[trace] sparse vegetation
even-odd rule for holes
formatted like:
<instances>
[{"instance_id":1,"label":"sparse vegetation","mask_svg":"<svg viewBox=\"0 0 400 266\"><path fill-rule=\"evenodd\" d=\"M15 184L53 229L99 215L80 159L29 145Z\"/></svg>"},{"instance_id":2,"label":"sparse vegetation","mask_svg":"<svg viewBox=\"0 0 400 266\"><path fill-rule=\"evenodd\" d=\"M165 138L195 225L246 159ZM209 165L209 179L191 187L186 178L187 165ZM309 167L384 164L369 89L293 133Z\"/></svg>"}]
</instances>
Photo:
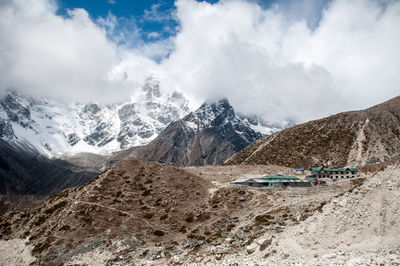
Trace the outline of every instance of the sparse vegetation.
<instances>
[{"instance_id":1,"label":"sparse vegetation","mask_svg":"<svg viewBox=\"0 0 400 266\"><path fill-rule=\"evenodd\" d=\"M162 231L160 230L156 230L152 233L155 235L160 237L165 235L166 234Z\"/></svg>"},{"instance_id":2,"label":"sparse vegetation","mask_svg":"<svg viewBox=\"0 0 400 266\"><path fill-rule=\"evenodd\" d=\"M50 208L44 211L44 213L49 215L56 211L57 210L66 206L68 202L65 200L63 201L62 201L56 204Z\"/></svg>"},{"instance_id":3,"label":"sparse vegetation","mask_svg":"<svg viewBox=\"0 0 400 266\"><path fill-rule=\"evenodd\" d=\"M187 223L191 223L195 221L194 220L193 214L192 216L191 214L187 216L185 220Z\"/></svg>"},{"instance_id":4,"label":"sparse vegetation","mask_svg":"<svg viewBox=\"0 0 400 266\"><path fill-rule=\"evenodd\" d=\"M40 226L46 219L46 217L44 216L39 216L35 222L34 223L35 226Z\"/></svg>"},{"instance_id":5,"label":"sparse vegetation","mask_svg":"<svg viewBox=\"0 0 400 266\"><path fill-rule=\"evenodd\" d=\"M142 196L149 196L151 194L151 190L147 190L147 188L142 194Z\"/></svg>"},{"instance_id":6,"label":"sparse vegetation","mask_svg":"<svg viewBox=\"0 0 400 266\"><path fill-rule=\"evenodd\" d=\"M191 239L202 240L204 241L206 238L205 236L195 234L189 233L191 234L188 234L187 238Z\"/></svg>"},{"instance_id":7,"label":"sparse vegetation","mask_svg":"<svg viewBox=\"0 0 400 266\"><path fill-rule=\"evenodd\" d=\"M267 225L271 223L271 220L275 219L273 218L275 217L269 214L262 214L264 215L259 215L255 217L256 226L257 225L263 224Z\"/></svg>"},{"instance_id":8,"label":"sparse vegetation","mask_svg":"<svg viewBox=\"0 0 400 266\"><path fill-rule=\"evenodd\" d=\"M65 225L63 226L58 230L61 231L66 231L70 230L70 226L69 225Z\"/></svg>"},{"instance_id":9,"label":"sparse vegetation","mask_svg":"<svg viewBox=\"0 0 400 266\"><path fill-rule=\"evenodd\" d=\"M4 235L8 235L11 234L12 230L11 229L11 224L8 222L4 222L0 224L0 229Z\"/></svg>"},{"instance_id":10,"label":"sparse vegetation","mask_svg":"<svg viewBox=\"0 0 400 266\"><path fill-rule=\"evenodd\" d=\"M150 212L152 213L148 213L144 214L144 218L149 219L151 219L154 215L154 213Z\"/></svg>"},{"instance_id":11,"label":"sparse vegetation","mask_svg":"<svg viewBox=\"0 0 400 266\"><path fill-rule=\"evenodd\" d=\"M32 251L33 254L38 254L42 253L42 252L50 247L50 244L47 242L43 243L40 243L35 246Z\"/></svg>"},{"instance_id":12,"label":"sparse vegetation","mask_svg":"<svg viewBox=\"0 0 400 266\"><path fill-rule=\"evenodd\" d=\"M161 204L162 198L158 198L155 202L155 206L160 206Z\"/></svg>"},{"instance_id":13,"label":"sparse vegetation","mask_svg":"<svg viewBox=\"0 0 400 266\"><path fill-rule=\"evenodd\" d=\"M228 230L228 232L232 230L235 226L234 224L229 224L226 229L227 232Z\"/></svg>"},{"instance_id":14,"label":"sparse vegetation","mask_svg":"<svg viewBox=\"0 0 400 266\"><path fill-rule=\"evenodd\" d=\"M221 238L222 236L222 232L220 231L213 234L214 239L215 238Z\"/></svg>"}]
</instances>

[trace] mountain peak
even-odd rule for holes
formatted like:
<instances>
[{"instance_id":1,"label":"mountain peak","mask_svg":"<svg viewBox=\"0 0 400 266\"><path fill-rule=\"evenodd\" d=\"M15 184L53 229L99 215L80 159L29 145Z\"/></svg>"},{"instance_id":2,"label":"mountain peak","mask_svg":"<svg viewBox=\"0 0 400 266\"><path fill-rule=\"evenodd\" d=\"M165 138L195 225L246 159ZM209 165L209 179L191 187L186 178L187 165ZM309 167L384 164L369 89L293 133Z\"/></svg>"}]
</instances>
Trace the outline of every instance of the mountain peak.
<instances>
[{"instance_id":1,"label":"mountain peak","mask_svg":"<svg viewBox=\"0 0 400 266\"><path fill-rule=\"evenodd\" d=\"M153 141L144 147L133 148L128 158L132 158L169 163L181 166L204 165L212 165L219 164L225 160L234 153L242 149L254 141L263 136L263 134L253 129L254 125L249 124L245 116L241 118L235 114L234 108L230 105L228 100L226 98L213 102L208 102L204 103L196 110L188 114L182 119L172 123ZM266 132L273 129L266 129L259 125L260 131Z\"/></svg>"},{"instance_id":2,"label":"mountain peak","mask_svg":"<svg viewBox=\"0 0 400 266\"><path fill-rule=\"evenodd\" d=\"M143 91L146 92L146 100L150 100L154 98L158 98L161 97L160 84L160 82L154 78L152 77L150 77L145 80L145 83L143 87Z\"/></svg>"}]
</instances>

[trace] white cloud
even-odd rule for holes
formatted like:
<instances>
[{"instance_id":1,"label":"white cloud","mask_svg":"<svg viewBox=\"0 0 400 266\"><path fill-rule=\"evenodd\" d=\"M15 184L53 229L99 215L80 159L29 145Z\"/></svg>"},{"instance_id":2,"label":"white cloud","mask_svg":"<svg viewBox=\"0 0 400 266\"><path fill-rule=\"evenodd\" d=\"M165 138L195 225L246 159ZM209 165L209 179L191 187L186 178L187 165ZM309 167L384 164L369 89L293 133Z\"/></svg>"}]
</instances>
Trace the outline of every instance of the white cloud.
<instances>
[{"instance_id":1,"label":"white cloud","mask_svg":"<svg viewBox=\"0 0 400 266\"><path fill-rule=\"evenodd\" d=\"M176 38L176 49L164 63L171 77L184 88L188 89L199 98L217 98L221 96L227 96L239 111L259 113L270 119L295 118L301 120L307 120L349 109L364 108L399 94L400 77L397 73L400 68L400 54L397 47L400 47L400 2L386 2L386 6L374 1L364 0L347 1L339 0L331 2L324 11L320 23L313 28L304 20L295 20L294 9L286 10L279 5L267 10L260 8L257 4L239 0L223 1L213 5L192 0L177 0L177 6L181 29ZM311 8L307 13L314 14ZM306 4L314 1L305 1Z\"/></svg>"},{"instance_id":2,"label":"white cloud","mask_svg":"<svg viewBox=\"0 0 400 266\"><path fill-rule=\"evenodd\" d=\"M3 90L10 87L32 94L52 96L81 101L98 100L120 100L134 92L148 75L160 77L169 88L178 87L199 101L227 96L237 110L247 113L256 113L273 120L292 118L307 120L349 109L364 108L399 94L400 76L397 72L400 68L400 1L390 1L356 0L352 1L334 0L329 3L321 15L321 2L314 0L292 1L284 0L266 10L260 7L255 1L235 0L222 0L214 5L193 0L176 0L177 11L172 14L162 13L163 18L177 19L180 25L176 36L147 43L140 39L141 29L136 26L135 21L122 22L112 15L92 21L84 9L71 10L69 19L56 15L57 6L51 1L41 0L9 0L0 4L0 86ZM158 19L159 7L155 6L147 12L147 19Z\"/></svg>"},{"instance_id":3,"label":"white cloud","mask_svg":"<svg viewBox=\"0 0 400 266\"><path fill-rule=\"evenodd\" d=\"M137 23L134 17L128 18L122 17L118 17L113 14L109 12L106 17L100 17L96 19L96 24L105 30L107 35L107 39L119 47L123 47L125 49L133 49L144 45L144 42L141 37L141 29L137 25Z\"/></svg>"},{"instance_id":4,"label":"white cloud","mask_svg":"<svg viewBox=\"0 0 400 266\"><path fill-rule=\"evenodd\" d=\"M143 15L142 20L148 22L154 22L159 23L168 22L176 19L175 11L167 9L168 10L159 10L162 6L161 2L156 4L153 4L148 10L144 10L144 14Z\"/></svg>"},{"instance_id":5,"label":"white cloud","mask_svg":"<svg viewBox=\"0 0 400 266\"><path fill-rule=\"evenodd\" d=\"M160 36L161 35L157 32L151 32L148 34L148 38L151 39L158 39Z\"/></svg>"},{"instance_id":6,"label":"white cloud","mask_svg":"<svg viewBox=\"0 0 400 266\"><path fill-rule=\"evenodd\" d=\"M283 41L283 52L292 60L309 64L316 64L328 70L334 80L336 88L354 108L366 107L399 94L400 77L398 73L400 66L400 54L397 49L400 45L400 2L387 2L386 6L374 1L359 0L355 1L347 1L339 0L332 3L325 12L319 27L313 32L299 26L293 26Z\"/></svg>"},{"instance_id":7,"label":"white cloud","mask_svg":"<svg viewBox=\"0 0 400 266\"><path fill-rule=\"evenodd\" d=\"M68 100L81 101L99 100L104 101L118 101L131 95L132 88L135 84L119 78L113 74L120 61L119 55L121 51L115 44L107 39L105 31L92 21L85 10L81 9L70 10L68 18L55 15L56 7L48 1L42 0L14 0L4 4L0 9L0 59L0 86L2 90L13 88L32 95L56 97ZM142 56L137 54L135 60L140 61Z\"/></svg>"},{"instance_id":8,"label":"white cloud","mask_svg":"<svg viewBox=\"0 0 400 266\"><path fill-rule=\"evenodd\" d=\"M182 29L178 34L176 42L176 50L164 64L169 69L170 76L179 83L181 87L189 89L198 98L213 99L226 96L238 111L248 113L257 113L274 120L293 118L298 119L305 119L323 115L330 111L339 109L337 103L328 101L322 108L316 103L325 97L336 98L340 97L333 84L329 73L324 69L317 66L305 67L300 63L286 60L282 52L282 39L287 32L283 15L275 10L263 10L258 5L241 1L227 1L214 5L187 0L177 1L178 9L178 16L181 22Z\"/></svg>"}]
</instances>

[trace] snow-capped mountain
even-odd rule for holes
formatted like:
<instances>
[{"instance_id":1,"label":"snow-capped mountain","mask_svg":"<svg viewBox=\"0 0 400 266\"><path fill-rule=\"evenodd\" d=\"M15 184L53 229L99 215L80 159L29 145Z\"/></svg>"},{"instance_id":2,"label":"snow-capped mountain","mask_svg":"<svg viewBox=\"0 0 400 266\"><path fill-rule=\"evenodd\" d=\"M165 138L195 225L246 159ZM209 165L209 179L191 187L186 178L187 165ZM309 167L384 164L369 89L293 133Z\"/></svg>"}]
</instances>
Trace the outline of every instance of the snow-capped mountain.
<instances>
[{"instance_id":1,"label":"snow-capped mountain","mask_svg":"<svg viewBox=\"0 0 400 266\"><path fill-rule=\"evenodd\" d=\"M27 97L14 92L9 92L0 99L0 138L13 146L30 146L49 157L59 157L72 156L82 153L109 154L133 147L146 145L155 139L169 124L182 118L186 128L195 131L203 130L209 128L217 129L222 138L228 137L233 145L232 151L238 151L262 136L271 134L290 125L286 122L278 124L267 123L258 117L235 114L232 107L225 99L213 104L204 104L194 112L186 97L180 91L167 92L163 90L159 81L153 78L148 78L139 92L135 92L133 97L122 103L106 105L94 102L85 104L71 103L67 104L53 99Z\"/></svg>"},{"instance_id":2,"label":"snow-capped mountain","mask_svg":"<svg viewBox=\"0 0 400 266\"><path fill-rule=\"evenodd\" d=\"M142 147L132 148L129 153L125 152L116 159L132 158L155 161L174 164L180 166L205 165L212 165L221 163L225 160L251 143L265 135L273 133L283 128L276 126L269 126L259 118L255 117L247 117L243 115L236 115L234 110L226 98L213 103L205 103L196 110L179 120L170 124L157 138L147 145Z\"/></svg>"},{"instance_id":3,"label":"snow-capped mountain","mask_svg":"<svg viewBox=\"0 0 400 266\"><path fill-rule=\"evenodd\" d=\"M258 135L264 136L272 134L284 128L294 125L294 123L290 121L283 121L279 123L273 123L264 121L261 117L254 115L245 115L237 112L237 115L227 99L222 99L214 103L204 103L195 111L187 115L183 120L188 127L195 129L203 129L215 126L217 124L222 127L227 126L232 127L235 132L251 142L255 140L253 136L246 136L250 133L249 128Z\"/></svg>"},{"instance_id":4,"label":"snow-capped mountain","mask_svg":"<svg viewBox=\"0 0 400 266\"><path fill-rule=\"evenodd\" d=\"M168 94L161 90L160 82L153 78L148 78L141 91L124 103L105 105L97 103L79 104L67 104L48 99L35 99L31 97L25 97L14 92L9 92L0 101L0 138L9 143L20 144L29 144L47 156L56 157L63 155L73 155L81 152L102 153L109 153L134 146L144 145L155 139L158 135L168 124L181 118L190 111L189 102L181 92L177 91Z\"/></svg>"}]
</instances>

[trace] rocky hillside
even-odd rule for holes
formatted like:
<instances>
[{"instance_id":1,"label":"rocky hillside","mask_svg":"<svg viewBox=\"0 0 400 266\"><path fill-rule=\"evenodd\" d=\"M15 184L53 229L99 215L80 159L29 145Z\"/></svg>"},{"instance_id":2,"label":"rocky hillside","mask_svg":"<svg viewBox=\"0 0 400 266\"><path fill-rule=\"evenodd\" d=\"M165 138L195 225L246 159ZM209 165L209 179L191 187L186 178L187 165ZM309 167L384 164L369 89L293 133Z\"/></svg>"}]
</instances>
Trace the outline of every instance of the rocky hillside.
<instances>
[{"instance_id":1,"label":"rocky hillside","mask_svg":"<svg viewBox=\"0 0 400 266\"><path fill-rule=\"evenodd\" d=\"M80 185L85 183L97 175L95 173L79 167L76 167L64 161L58 160L51 160L43 156L31 146L26 146L16 149L0 139L0 214L13 209L19 209L32 206L36 200L44 198L66 188Z\"/></svg>"},{"instance_id":2,"label":"rocky hillside","mask_svg":"<svg viewBox=\"0 0 400 266\"><path fill-rule=\"evenodd\" d=\"M313 121L283 130L275 134L262 138L233 156L224 163L226 164L275 164L293 167L308 168L314 166L356 166L393 160L400 158L400 96L365 110L342 113L318 120Z\"/></svg>"},{"instance_id":3,"label":"rocky hillside","mask_svg":"<svg viewBox=\"0 0 400 266\"><path fill-rule=\"evenodd\" d=\"M246 174L273 173L280 170L290 172L294 170L277 166L224 166L179 168L141 161L124 161L118 163L86 185L66 190L55 195L34 209L8 213L0 218L0 264L9 265L83 265L135 264L142 265L190 264L229 265L288 265L297 264L314 265L395 264L400 262L399 221L399 185L400 166L396 164L380 166L383 171L368 173L357 179L336 181L328 181L328 186L275 190L233 186L229 182Z\"/></svg>"},{"instance_id":4,"label":"rocky hillside","mask_svg":"<svg viewBox=\"0 0 400 266\"><path fill-rule=\"evenodd\" d=\"M321 211L315 214L302 223L287 230L277 240L280 250L284 250L296 256L307 254L311 256L315 254L330 254L331 258L339 257L339 254L331 254L339 251L349 253L361 254L366 251L375 250L393 249L399 251L400 243L398 236L400 232L400 210L398 200L400 193L398 189L400 184L400 169L398 164L387 166L384 171L376 173L366 180L363 185L334 199L323 207ZM359 261L355 260L353 264L374 264L367 260ZM370 258L379 261L379 256ZM318 245L308 245L311 243L318 243ZM396 258L399 263L400 257ZM355 259L350 256L350 260Z\"/></svg>"},{"instance_id":5,"label":"rocky hillside","mask_svg":"<svg viewBox=\"0 0 400 266\"><path fill-rule=\"evenodd\" d=\"M264 239L263 234L277 234L289 226L300 223L319 210L334 197L352 189L361 182L346 181L338 182L322 189L314 188L306 188L298 190L256 190L249 188L232 186L228 183L246 173L259 174L283 169L269 166L253 167L239 166L208 167L184 169L147 162L137 161L123 161L115 164L112 168L101 174L86 185L65 190L55 195L34 209L8 213L0 218L0 263L11 265L24 260L34 265L85 264L97 265L120 264L157 264L164 265L172 261L178 263L208 263L215 264L225 257L237 254L244 258L256 249L264 250L271 244L271 237Z\"/></svg>"},{"instance_id":6,"label":"rocky hillside","mask_svg":"<svg viewBox=\"0 0 400 266\"><path fill-rule=\"evenodd\" d=\"M117 158L132 158L151 161L155 161L182 166L216 165L221 163L235 153L239 151L265 134L270 134L281 129L279 126L267 124L263 122L259 119L236 115L234 110L227 100L223 99L214 103L204 103L200 108L186 116L182 119L172 123L153 141L147 145L143 147L134 148L118 155Z\"/></svg>"},{"instance_id":7,"label":"rocky hillside","mask_svg":"<svg viewBox=\"0 0 400 266\"><path fill-rule=\"evenodd\" d=\"M42 257L45 264L52 263L61 264L63 259L74 256L77 250L89 250L98 245L111 245L114 240L124 240L125 244L133 248L140 246L146 243L156 243L163 241L174 240L186 236L186 232L190 232L193 225L205 220L209 219L210 213L198 211L201 206L207 199L209 183L201 178L174 167L163 167L158 164L135 161L125 161L119 163L86 185L64 191L55 195L38 208L22 212L17 216L11 213L4 217L0 223L0 234L2 239L25 235L36 246L32 252L36 256ZM22 221L10 220L10 216ZM68 253L71 249L76 251ZM11 222L12 228L8 226Z\"/></svg>"}]
</instances>

